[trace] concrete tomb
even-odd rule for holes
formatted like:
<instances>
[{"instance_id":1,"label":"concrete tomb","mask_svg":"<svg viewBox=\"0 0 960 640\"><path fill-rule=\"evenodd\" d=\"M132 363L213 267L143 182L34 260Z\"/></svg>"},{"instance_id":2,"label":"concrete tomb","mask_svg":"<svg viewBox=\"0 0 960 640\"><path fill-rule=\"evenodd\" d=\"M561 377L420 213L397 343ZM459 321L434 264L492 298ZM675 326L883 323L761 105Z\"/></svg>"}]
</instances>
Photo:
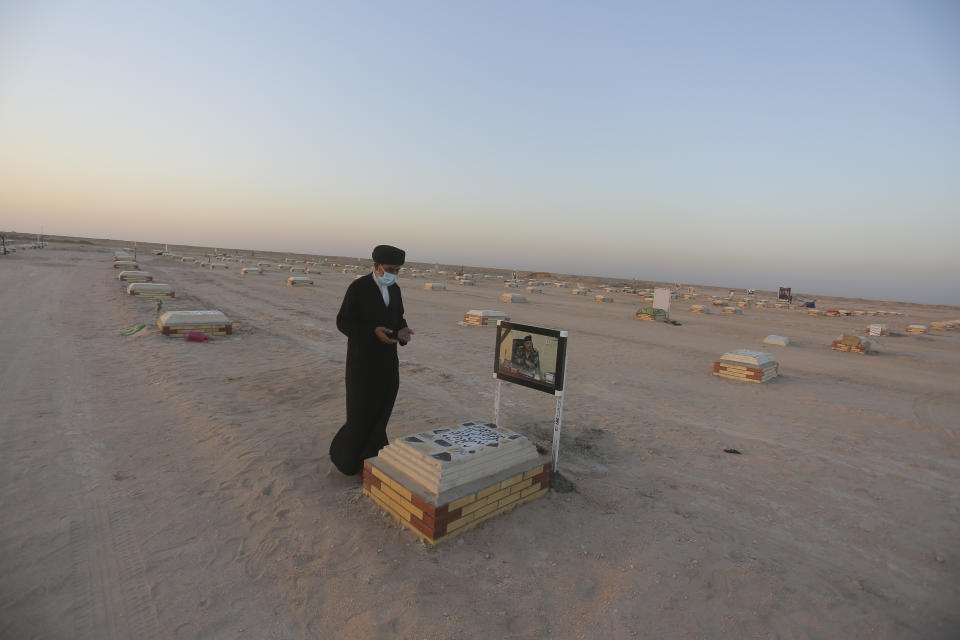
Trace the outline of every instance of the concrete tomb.
<instances>
[{"instance_id":1,"label":"concrete tomb","mask_svg":"<svg viewBox=\"0 0 960 640\"><path fill-rule=\"evenodd\" d=\"M538 453L533 443L520 434L485 421L469 421L453 427L429 430L396 439L363 465L363 492L420 537L433 544L446 540L518 505L543 495L549 490L550 470L549 458Z\"/></svg>"},{"instance_id":2,"label":"concrete tomb","mask_svg":"<svg viewBox=\"0 0 960 640\"><path fill-rule=\"evenodd\" d=\"M639 308L635 313L635 318L640 320L649 321L661 320L666 321L666 312L662 309L647 306Z\"/></svg>"},{"instance_id":3,"label":"concrete tomb","mask_svg":"<svg viewBox=\"0 0 960 640\"><path fill-rule=\"evenodd\" d=\"M789 342L789 338L783 336L773 335L772 334L767 336L762 340L763 344L781 346L788 346L790 341Z\"/></svg>"},{"instance_id":4,"label":"concrete tomb","mask_svg":"<svg viewBox=\"0 0 960 640\"><path fill-rule=\"evenodd\" d=\"M170 337L185 338L191 332L202 333L209 337L224 337L232 334L232 324L222 312L214 310L199 310L197 311L169 311L162 314L158 320L157 325L163 334Z\"/></svg>"},{"instance_id":5,"label":"concrete tomb","mask_svg":"<svg viewBox=\"0 0 960 640\"><path fill-rule=\"evenodd\" d=\"M719 360L713 363L713 374L728 379L761 383L767 382L778 376L778 363L770 353L744 349L738 349L723 354Z\"/></svg>"},{"instance_id":6,"label":"concrete tomb","mask_svg":"<svg viewBox=\"0 0 960 640\"><path fill-rule=\"evenodd\" d=\"M468 310L464 316L462 323L466 325L487 326L495 326L499 320L509 321L509 317L505 312L494 310Z\"/></svg>"},{"instance_id":7,"label":"concrete tomb","mask_svg":"<svg viewBox=\"0 0 960 640\"><path fill-rule=\"evenodd\" d=\"M127 271L121 271L118 275L118 280L128 282L140 283L141 282L152 282L153 278L149 272L136 270L129 270Z\"/></svg>"},{"instance_id":8,"label":"concrete tomb","mask_svg":"<svg viewBox=\"0 0 960 640\"><path fill-rule=\"evenodd\" d=\"M886 336L890 334L889 325L882 323L873 323L868 325L865 331L865 335L876 336Z\"/></svg>"},{"instance_id":9,"label":"concrete tomb","mask_svg":"<svg viewBox=\"0 0 960 640\"><path fill-rule=\"evenodd\" d=\"M870 340L851 334L841 334L831 343L831 349L844 352L850 352L864 354L868 353L870 349Z\"/></svg>"},{"instance_id":10,"label":"concrete tomb","mask_svg":"<svg viewBox=\"0 0 960 640\"><path fill-rule=\"evenodd\" d=\"M168 284L149 282L133 282L127 288L127 294L135 296L159 298L157 297L175 297L175 292L172 286Z\"/></svg>"},{"instance_id":11,"label":"concrete tomb","mask_svg":"<svg viewBox=\"0 0 960 640\"><path fill-rule=\"evenodd\" d=\"M246 267L241 269L241 275L258 274L262 275L263 271L261 267Z\"/></svg>"},{"instance_id":12,"label":"concrete tomb","mask_svg":"<svg viewBox=\"0 0 960 640\"><path fill-rule=\"evenodd\" d=\"M444 283L434 282L429 283L424 283L424 290L430 291L445 290L446 288Z\"/></svg>"},{"instance_id":13,"label":"concrete tomb","mask_svg":"<svg viewBox=\"0 0 960 640\"><path fill-rule=\"evenodd\" d=\"M311 286L315 283L313 281L310 277L304 276L289 276L285 282L285 286Z\"/></svg>"},{"instance_id":14,"label":"concrete tomb","mask_svg":"<svg viewBox=\"0 0 960 640\"><path fill-rule=\"evenodd\" d=\"M126 270L139 270L139 266L138 263L130 260L118 260L113 262L113 268L117 269Z\"/></svg>"},{"instance_id":15,"label":"concrete tomb","mask_svg":"<svg viewBox=\"0 0 960 640\"><path fill-rule=\"evenodd\" d=\"M500 297L500 302L511 303L524 303L528 301L525 296L518 294L503 293Z\"/></svg>"}]
</instances>

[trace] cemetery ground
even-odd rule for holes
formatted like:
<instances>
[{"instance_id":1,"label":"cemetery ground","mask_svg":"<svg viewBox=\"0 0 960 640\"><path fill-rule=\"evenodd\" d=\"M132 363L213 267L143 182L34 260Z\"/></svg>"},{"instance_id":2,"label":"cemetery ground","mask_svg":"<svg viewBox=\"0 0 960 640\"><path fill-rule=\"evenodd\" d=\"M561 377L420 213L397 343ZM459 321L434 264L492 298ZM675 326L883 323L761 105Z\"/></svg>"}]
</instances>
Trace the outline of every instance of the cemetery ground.
<instances>
[{"instance_id":1,"label":"cemetery ground","mask_svg":"<svg viewBox=\"0 0 960 640\"><path fill-rule=\"evenodd\" d=\"M559 469L577 490L550 493L432 548L362 495L358 481L329 473L327 446L344 419L343 371L346 342L333 323L342 295L354 274L322 266L310 287L283 286L288 275L272 266L261 276L240 276L241 263L217 271L140 251L139 266L177 290L163 310L218 309L233 322L233 335L201 343L163 337L156 328L156 300L130 296L109 261L120 244L51 241L49 247L0 259L0 638L909 638L956 638L960 623L960 330L903 335L905 325L958 318L958 309L877 302L907 315L883 320L902 335L872 337L868 355L830 350L839 333L864 333L866 316L811 317L801 311L747 308L740 314L690 314L688 301L674 301L673 324L636 321L637 296L613 292L611 305L552 286L507 310L514 322L569 330L567 388ZM400 392L388 432L392 437L492 416L494 327L458 325L468 309L501 309L502 281L425 292L422 280L400 277L407 319L417 336L400 351ZM554 398L535 390L504 384L500 423L549 447ZM766 384L748 384L712 376L713 360L738 347L768 351L779 361L780 376ZM789 337L789 347L762 345L769 334ZM129 336L119 334L143 321L148 327ZM838 300L836 305L855 309L865 301ZM275 265L285 254L257 253Z\"/></svg>"}]
</instances>

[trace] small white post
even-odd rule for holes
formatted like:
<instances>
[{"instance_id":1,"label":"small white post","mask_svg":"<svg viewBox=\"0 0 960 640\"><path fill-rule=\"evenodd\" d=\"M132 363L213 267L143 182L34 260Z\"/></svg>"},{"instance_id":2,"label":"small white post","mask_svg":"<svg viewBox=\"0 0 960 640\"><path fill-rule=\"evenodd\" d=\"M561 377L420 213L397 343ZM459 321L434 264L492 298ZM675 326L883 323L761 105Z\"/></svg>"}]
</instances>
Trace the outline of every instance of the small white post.
<instances>
[{"instance_id":1,"label":"small white post","mask_svg":"<svg viewBox=\"0 0 960 640\"><path fill-rule=\"evenodd\" d=\"M556 474L558 468L560 437L562 426L562 417L564 398L564 390L554 391L557 398L553 429L552 454L552 467L551 472ZM569 377L568 374L568 358L566 350L564 354L563 373L564 385L566 388ZM560 331L560 337L564 338L568 337L568 331Z\"/></svg>"},{"instance_id":2,"label":"small white post","mask_svg":"<svg viewBox=\"0 0 960 640\"><path fill-rule=\"evenodd\" d=\"M495 384L494 405L494 412L493 421L495 425L500 426L499 416L500 410L500 406L501 388L502 382L498 377ZM495 379L497 374L494 374Z\"/></svg>"},{"instance_id":3,"label":"small white post","mask_svg":"<svg viewBox=\"0 0 960 640\"><path fill-rule=\"evenodd\" d=\"M558 472L559 447L560 443L560 436L562 425L562 417L564 394L563 390L555 392L557 400L553 429L552 452L552 473Z\"/></svg>"}]
</instances>

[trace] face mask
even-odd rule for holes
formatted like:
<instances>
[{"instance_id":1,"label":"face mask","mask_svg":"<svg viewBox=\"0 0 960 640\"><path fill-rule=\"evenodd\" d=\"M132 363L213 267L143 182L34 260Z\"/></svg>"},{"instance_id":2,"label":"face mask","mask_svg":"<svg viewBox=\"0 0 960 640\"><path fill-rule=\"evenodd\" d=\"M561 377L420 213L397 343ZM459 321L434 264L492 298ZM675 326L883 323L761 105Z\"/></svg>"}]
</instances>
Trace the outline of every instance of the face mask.
<instances>
[{"instance_id":1,"label":"face mask","mask_svg":"<svg viewBox=\"0 0 960 640\"><path fill-rule=\"evenodd\" d=\"M397 276L388 272L384 272L383 274L378 277L382 285L389 286L395 283Z\"/></svg>"}]
</instances>

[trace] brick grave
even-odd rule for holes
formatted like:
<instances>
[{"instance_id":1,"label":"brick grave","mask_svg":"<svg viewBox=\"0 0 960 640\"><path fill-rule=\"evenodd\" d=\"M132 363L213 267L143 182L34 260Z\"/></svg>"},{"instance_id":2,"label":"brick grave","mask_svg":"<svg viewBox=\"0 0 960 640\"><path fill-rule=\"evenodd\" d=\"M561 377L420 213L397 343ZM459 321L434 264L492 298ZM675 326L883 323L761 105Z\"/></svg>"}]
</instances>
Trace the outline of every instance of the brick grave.
<instances>
[{"instance_id":1,"label":"brick grave","mask_svg":"<svg viewBox=\"0 0 960 640\"><path fill-rule=\"evenodd\" d=\"M363 473L363 492L412 531L432 544L447 540L489 519L545 494L550 489L550 458L539 454L532 442L520 434L484 421L469 421L454 427L429 430L400 438L383 449L378 456L365 461Z\"/></svg>"}]
</instances>

